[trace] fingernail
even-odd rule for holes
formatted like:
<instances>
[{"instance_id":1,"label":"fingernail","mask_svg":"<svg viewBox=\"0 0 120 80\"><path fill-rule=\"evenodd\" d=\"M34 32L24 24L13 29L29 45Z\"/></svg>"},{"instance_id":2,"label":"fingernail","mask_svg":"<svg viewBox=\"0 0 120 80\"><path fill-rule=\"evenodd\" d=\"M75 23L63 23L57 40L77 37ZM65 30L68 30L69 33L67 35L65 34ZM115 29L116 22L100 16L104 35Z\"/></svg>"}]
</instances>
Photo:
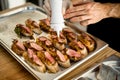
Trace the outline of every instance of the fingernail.
<instances>
[{"instance_id":1,"label":"fingernail","mask_svg":"<svg viewBox=\"0 0 120 80\"><path fill-rule=\"evenodd\" d=\"M66 19L67 18L66 15L62 16Z\"/></svg>"},{"instance_id":2,"label":"fingernail","mask_svg":"<svg viewBox=\"0 0 120 80\"><path fill-rule=\"evenodd\" d=\"M68 9L67 8L66 13L69 13L71 11Z\"/></svg>"},{"instance_id":3,"label":"fingernail","mask_svg":"<svg viewBox=\"0 0 120 80\"><path fill-rule=\"evenodd\" d=\"M75 22L75 19L73 18L70 19L71 22Z\"/></svg>"}]
</instances>

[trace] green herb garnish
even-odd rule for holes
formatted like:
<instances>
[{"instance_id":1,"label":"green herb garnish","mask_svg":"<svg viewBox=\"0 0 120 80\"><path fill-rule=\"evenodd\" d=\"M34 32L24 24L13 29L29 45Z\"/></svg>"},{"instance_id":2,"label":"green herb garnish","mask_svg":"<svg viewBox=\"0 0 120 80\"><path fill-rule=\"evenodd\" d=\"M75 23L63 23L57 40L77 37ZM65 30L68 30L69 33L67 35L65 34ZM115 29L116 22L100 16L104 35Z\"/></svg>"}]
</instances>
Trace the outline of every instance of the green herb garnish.
<instances>
[{"instance_id":1,"label":"green herb garnish","mask_svg":"<svg viewBox=\"0 0 120 80\"><path fill-rule=\"evenodd\" d=\"M19 27L15 27L14 32L15 30L15 32L18 36L19 37L21 38L22 36L21 31L23 30Z\"/></svg>"}]
</instances>

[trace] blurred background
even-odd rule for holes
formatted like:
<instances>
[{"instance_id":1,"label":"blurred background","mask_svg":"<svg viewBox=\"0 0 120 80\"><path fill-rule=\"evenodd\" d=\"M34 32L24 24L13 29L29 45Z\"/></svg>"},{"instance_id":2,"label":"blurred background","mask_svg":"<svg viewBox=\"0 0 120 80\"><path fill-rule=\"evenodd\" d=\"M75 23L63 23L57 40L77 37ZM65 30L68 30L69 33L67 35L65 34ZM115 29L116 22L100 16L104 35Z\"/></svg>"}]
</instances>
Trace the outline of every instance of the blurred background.
<instances>
[{"instance_id":1,"label":"blurred background","mask_svg":"<svg viewBox=\"0 0 120 80\"><path fill-rule=\"evenodd\" d=\"M42 6L43 5L43 1L45 0L0 0L0 11L11 8L19 6L25 4L26 2L30 2L35 4L39 6Z\"/></svg>"}]
</instances>

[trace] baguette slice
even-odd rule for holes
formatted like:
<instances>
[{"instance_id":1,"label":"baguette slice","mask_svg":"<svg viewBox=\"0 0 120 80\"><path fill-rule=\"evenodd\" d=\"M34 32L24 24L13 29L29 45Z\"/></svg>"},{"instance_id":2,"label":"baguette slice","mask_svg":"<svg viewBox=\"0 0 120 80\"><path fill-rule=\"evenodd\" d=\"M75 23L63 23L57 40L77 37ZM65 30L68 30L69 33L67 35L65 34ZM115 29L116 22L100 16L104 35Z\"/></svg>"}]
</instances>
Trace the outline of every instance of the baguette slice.
<instances>
[{"instance_id":1,"label":"baguette slice","mask_svg":"<svg viewBox=\"0 0 120 80\"><path fill-rule=\"evenodd\" d=\"M60 68L59 68L58 64L55 60L51 55L51 54L46 51L47 52L44 52L46 60L45 59L45 64L48 69L48 70L50 73L54 73L58 72Z\"/></svg>"},{"instance_id":2,"label":"baguette slice","mask_svg":"<svg viewBox=\"0 0 120 80\"><path fill-rule=\"evenodd\" d=\"M30 66L36 70L41 72L44 73L46 72L46 68L44 64L42 62L38 57L35 53L34 55L34 52L30 49L28 49L28 51L23 53L23 56L25 60Z\"/></svg>"},{"instance_id":3,"label":"baguette slice","mask_svg":"<svg viewBox=\"0 0 120 80\"><path fill-rule=\"evenodd\" d=\"M78 33L78 38L77 36L78 40L79 40L86 46L89 51L90 52L94 50L95 48L95 40L87 34L83 32L82 31L79 35Z\"/></svg>"},{"instance_id":4,"label":"baguette slice","mask_svg":"<svg viewBox=\"0 0 120 80\"><path fill-rule=\"evenodd\" d=\"M12 46L11 47L11 48L16 54L21 55L22 55L25 50L26 52L26 50L22 42L21 42L16 39L14 39L13 42Z\"/></svg>"},{"instance_id":5,"label":"baguette slice","mask_svg":"<svg viewBox=\"0 0 120 80\"><path fill-rule=\"evenodd\" d=\"M62 67L67 68L71 66L70 60L67 55L62 53L58 50L57 50L56 54L57 52L57 56L59 59L57 61Z\"/></svg>"},{"instance_id":6,"label":"baguette slice","mask_svg":"<svg viewBox=\"0 0 120 80\"><path fill-rule=\"evenodd\" d=\"M26 26L28 27L34 32L38 34L41 34L42 32L38 23L35 21L31 19L27 19L25 22Z\"/></svg>"},{"instance_id":7,"label":"baguette slice","mask_svg":"<svg viewBox=\"0 0 120 80\"><path fill-rule=\"evenodd\" d=\"M66 54L69 56L70 60L74 61L78 61L82 59L81 54L81 53L69 48L66 49Z\"/></svg>"},{"instance_id":8,"label":"baguette slice","mask_svg":"<svg viewBox=\"0 0 120 80\"><path fill-rule=\"evenodd\" d=\"M75 41L77 40L73 41L72 41L69 43L69 47L75 50L80 53L81 53L81 57L84 58L88 55L88 51L86 47L85 45L84 47L84 43L83 45L81 41Z\"/></svg>"}]
</instances>

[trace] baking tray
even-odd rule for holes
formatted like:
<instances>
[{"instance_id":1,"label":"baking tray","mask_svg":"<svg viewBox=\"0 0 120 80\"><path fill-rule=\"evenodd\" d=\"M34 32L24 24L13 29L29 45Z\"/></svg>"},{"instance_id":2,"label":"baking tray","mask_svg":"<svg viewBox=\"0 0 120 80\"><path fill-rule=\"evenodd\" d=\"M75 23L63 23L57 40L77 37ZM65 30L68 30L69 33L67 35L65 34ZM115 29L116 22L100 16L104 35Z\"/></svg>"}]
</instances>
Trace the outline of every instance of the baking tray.
<instances>
[{"instance_id":1,"label":"baking tray","mask_svg":"<svg viewBox=\"0 0 120 80\"><path fill-rule=\"evenodd\" d=\"M118 65L120 69L120 57L116 56L117 55L113 55L107 58L103 61L97 64L91 68L87 70L82 74L78 75L70 80L82 80L82 78L89 78L86 80L102 80L100 79L99 79L98 74L100 70L100 66L103 64L108 66L112 66L110 67L113 68L117 67L118 69ZM109 67L105 68L108 69L108 68ZM107 75L106 73L105 77ZM111 80L113 80L112 78ZM108 80L109 80L109 79L108 78Z\"/></svg>"},{"instance_id":2,"label":"baking tray","mask_svg":"<svg viewBox=\"0 0 120 80\"><path fill-rule=\"evenodd\" d=\"M89 54L87 57L79 61L72 64L72 66L68 67L70 68L64 69L64 68L60 71L54 74L52 73L42 73L35 70L28 65L24 60L24 59L19 56L12 51L11 48L12 43L13 39L18 39L19 41L18 35L17 37L14 31L15 25L19 23L25 23L25 20L29 18L31 18L36 21L39 21L41 19L47 18L47 16L42 8L39 7L33 4L29 4L29 5L18 7L14 9L8 11L4 13L0 13L0 45L4 47L20 64L24 66L24 68L25 68L35 77L39 80L57 80L61 78L73 70L78 67L89 59L96 55L99 52L108 46L108 44L101 40L91 35L94 39L95 40L97 45L96 46L95 50L90 53ZM73 25L73 24L66 21L67 26L68 25L74 29L77 29L75 30L80 31L80 28L76 26ZM20 40L22 40L21 38Z\"/></svg>"}]
</instances>

